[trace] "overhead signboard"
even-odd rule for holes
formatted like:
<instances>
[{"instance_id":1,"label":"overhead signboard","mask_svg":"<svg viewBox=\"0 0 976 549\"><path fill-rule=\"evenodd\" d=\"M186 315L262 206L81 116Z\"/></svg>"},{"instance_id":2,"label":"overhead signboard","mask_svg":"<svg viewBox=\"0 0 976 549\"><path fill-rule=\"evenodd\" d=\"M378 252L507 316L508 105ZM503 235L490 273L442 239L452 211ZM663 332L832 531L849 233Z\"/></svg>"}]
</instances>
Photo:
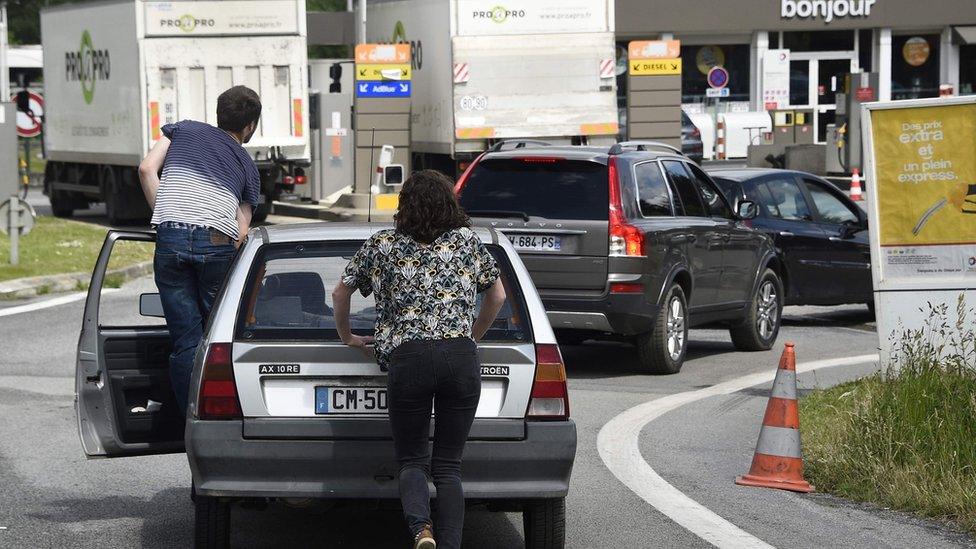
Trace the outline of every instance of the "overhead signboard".
<instances>
[{"instance_id":1,"label":"overhead signboard","mask_svg":"<svg viewBox=\"0 0 976 549\"><path fill-rule=\"evenodd\" d=\"M361 81L356 83L356 96L362 98L397 98L410 97L411 93L411 81L405 81L397 82L393 81Z\"/></svg>"},{"instance_id":2,"label":"overhead signboard","mask_svg":"<svg viewBox=\"0 0 976 549\"><path fill-rule=\"evenodd\" d=\"M144 2L145 36L253 35L270 34L299 34L300 27L298 4L291 0L266 0L259 2L248 0L224 0L219 2L207 1Z\"/></svg>"},{"instance_id":3,"label":"overhead signboard","mask_svg":"<svg viewBox=\"0 0 976 549\"><path fill-rule=\"evenodd\" d=\"M919 328L924 321L930 305L945 303L954 311L959 294L968 295L967 305L976 304L976 155L976 97L866 103L862 108L862 134L867 154L866 165L872 264L878 312L878 330L883 350L888 349L887 339L894 330Z\"/></svg>"},{"instance_id":4,"label":"overhead signboard","mask_svg":"<svg viewBox=\"0 0 976 549\"><path fill-rule=\"evenodd\" d=\"M389 80L411 80L411 67L409 64L356 64L356 80L378 81Z\"/></svg>"},{"instance_id":5,"label":"overhead signboard","mask_svg":"<svg viewBox=\"0 0 976 549\"><path fill-rule=\"evenodd\" d=\"M613 16L608 13L608 5L613 5L603 0L510 0L501 4L496 0L457 0L457 36L478 36L599 32L611 32Z\"/></svg>"},{"instance_id":6,"label":"overhead signboard","mask_svg":"<svg viewBox=\"0 0 976 549\"><path fill-rule=\"evenodd\" d=\"M411 60L411 46L408 44L360 44L355 47L355 61L357 64L380 63L409 63Z\"/></svg>"},{"instance_id":7,"label":"overhead signboard","mask_svg":"<svg viewBox=\"0 0 976 549\"><path fill-rule=\"evenodd\" d=\"M629 73L634 76L681 75L682 69L682 60L679 58L675 59L649 60L631 60L628 62L629 68Z\"/></svg>"}]
</instances>

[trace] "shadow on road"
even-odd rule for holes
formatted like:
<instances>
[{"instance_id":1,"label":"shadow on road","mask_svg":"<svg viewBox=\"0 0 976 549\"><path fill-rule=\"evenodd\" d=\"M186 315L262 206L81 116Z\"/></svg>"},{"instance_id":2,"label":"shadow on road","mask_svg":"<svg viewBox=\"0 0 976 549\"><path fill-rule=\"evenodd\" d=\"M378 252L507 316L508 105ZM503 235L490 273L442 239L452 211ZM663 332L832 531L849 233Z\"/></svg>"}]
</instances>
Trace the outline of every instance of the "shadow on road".
<instances>
[{"instance_id":1,"label":"shadow on road","mask_svg":"<svg viewBox=\"0 0 976 549\"><path fill-rule=\"evenodd\" d=\"M581 345L559 345L565 362L568 376L574 379L598 379L611 378L623 375L645 375L649 372L639 363L636 349L632 344L619 342L590 341ZM736 352L731 342L696 340L690 340L686 357L687 362L720 354Z\"/></svg>"}]
</instances>

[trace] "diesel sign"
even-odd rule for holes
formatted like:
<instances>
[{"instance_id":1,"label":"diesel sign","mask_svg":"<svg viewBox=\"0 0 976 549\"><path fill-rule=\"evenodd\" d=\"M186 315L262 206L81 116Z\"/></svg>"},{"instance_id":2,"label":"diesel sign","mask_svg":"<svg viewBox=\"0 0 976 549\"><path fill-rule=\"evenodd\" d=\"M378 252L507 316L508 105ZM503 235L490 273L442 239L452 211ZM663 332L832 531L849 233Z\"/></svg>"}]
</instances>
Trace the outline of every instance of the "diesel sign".
<instances>
[{"instance_id":1,"label":"diesel sign","mask_svg":"<svg viewBox=\"0 0 976 549\"><path fill-rule=\"evenodd\" d=\"M872 7L878 0L781 0L781 17L785 19L802 18L822 18L825 23L829 23L836 18L853 17L870 17Z\"/></svg>"}]
</instances>

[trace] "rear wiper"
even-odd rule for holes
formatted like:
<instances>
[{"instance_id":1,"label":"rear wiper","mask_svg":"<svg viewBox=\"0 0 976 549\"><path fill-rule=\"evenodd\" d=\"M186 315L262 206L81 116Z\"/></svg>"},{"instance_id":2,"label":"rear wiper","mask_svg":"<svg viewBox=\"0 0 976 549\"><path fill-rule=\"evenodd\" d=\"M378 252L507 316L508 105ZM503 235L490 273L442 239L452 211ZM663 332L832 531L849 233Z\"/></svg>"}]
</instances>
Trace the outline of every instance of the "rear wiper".
<instances>
[{"instance_id":1,"label":"rear wiper","mask_svg":"<svg viewBox=\"0 0 976 549\"><path fill-rule=\"evenodd\" d=\"M493 217L516 218L520 218L525 221L529 221L530 217L526 212L510 210L466 210L466 212L469 216L476 217Z\"/></svg>"}]
</instances>

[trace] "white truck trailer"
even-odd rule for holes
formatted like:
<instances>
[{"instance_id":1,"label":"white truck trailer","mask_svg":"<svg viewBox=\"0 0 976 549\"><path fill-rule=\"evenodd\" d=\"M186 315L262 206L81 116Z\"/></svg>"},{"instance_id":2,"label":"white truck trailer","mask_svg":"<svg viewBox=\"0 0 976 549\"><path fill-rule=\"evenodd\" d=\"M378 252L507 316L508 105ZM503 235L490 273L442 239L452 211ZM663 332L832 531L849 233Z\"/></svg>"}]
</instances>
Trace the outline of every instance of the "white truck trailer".
<instances>
[{"instance_id":1,"label":"white truck trailer","mask_svg":"<svg viewBox=\"0 0 976 549\"><path fill-rule=\"evenodd\" d=\"M216 99L221 92L239 83L255 90L261 97L263 107L259 127L246 148L261 170L263 202L255 214L258 220L267 215L273 199L297 180L304 181L304 167L310 164L305 0L217 0L161 2L142 0L121 0L86 4L68 4L42 10L41 17L46 105L44 135L46 152L45 189L56 215L65 216L94 202L104 202L111 223L148 219L149 211L138 182L137 165L161 135L161 126L188 118L216 125Z\"/></svg>"},{"instance_id":2,"label":"white truck trailer","mask_svg":"<svg viewBox=\"0 0 976 549\"><path fill-rule=\"evenodd\" d=\"M382 43L409 43L412 47L412 100L411 143L415 168L436 168L450 173L500 139L543 139L551 142L601 144L614 142L618 131L613 0L511 0L500 4L494 0L375 0L367 3L367 41Z\"/></svg>"}]
</instances>

